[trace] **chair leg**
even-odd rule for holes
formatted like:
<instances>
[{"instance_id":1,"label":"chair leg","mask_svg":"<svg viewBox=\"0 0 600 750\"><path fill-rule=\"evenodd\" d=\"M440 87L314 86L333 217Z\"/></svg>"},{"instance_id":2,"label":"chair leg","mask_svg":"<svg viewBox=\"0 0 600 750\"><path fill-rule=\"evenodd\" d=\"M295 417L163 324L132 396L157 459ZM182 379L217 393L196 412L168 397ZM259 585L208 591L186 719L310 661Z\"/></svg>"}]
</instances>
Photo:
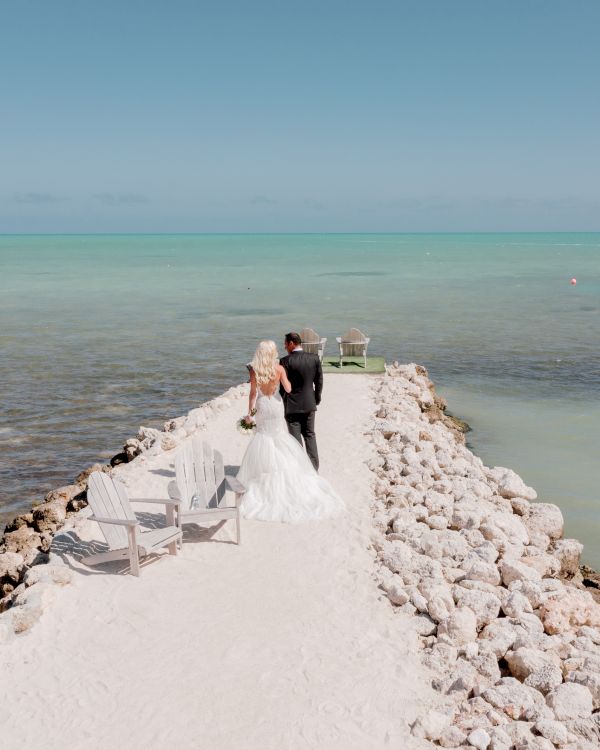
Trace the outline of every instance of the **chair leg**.
<instances>
[{"instance_id":1,"label":"chair leg","mask_svg":"<svg viewBox=\"0 0 600 750\"><path fill-rule=\"evenodd\" d=\"M178 545L178 540L176 540L168 545L169 554L172 555L177 555Z\"/></svg>"},{"instance_id":2,"label":"chair leg","mask_svg":"<svg viewBox=\"0 0 600 750\"><path fill-rule=\"evenodd\" d=\"M135 527L128 527L129 547L130 570L132 575L139 577L140 573L139 560L139 555L138 551L136 530Z\"/></svg>"},{"instance_id":3,"label":"chair leg","mask_svg":"<svg viewBox=\"0 0 600 750\"><path fill-rule=\"evenodd\" d=\"M241 522L239 505L237 509L236 520L237 542L238 546L241 542Z\"/></svg>"},{"instance_id":4,"label":"chair leg","mask_svg":"<svg viewBox=\"0 0 600 750\"><path fill-rule=\"evenodd\" d=\"M180 551L183 547L183 529L181 515L181 509L178 505L173 525L177 526L181 533L177 540L177 544Z\"/></svg>"}]
</instances>

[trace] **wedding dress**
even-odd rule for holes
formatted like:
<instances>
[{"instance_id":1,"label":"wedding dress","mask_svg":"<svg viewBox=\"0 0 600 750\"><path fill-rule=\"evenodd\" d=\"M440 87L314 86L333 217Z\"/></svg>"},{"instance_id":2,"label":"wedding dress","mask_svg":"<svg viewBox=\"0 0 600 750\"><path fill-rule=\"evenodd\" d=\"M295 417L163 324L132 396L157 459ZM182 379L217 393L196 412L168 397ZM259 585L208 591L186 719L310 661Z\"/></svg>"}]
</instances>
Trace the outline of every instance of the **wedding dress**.
<instances>
[{"instance_id":1,"label":"wedding dress","mask_svg":"<svg viewBox=\"0 0 600 750\"><path fill-rule=\"evenodd\" d=\"M340 514L345 508L344 503L325 479L319 477L306 453L298 441L288 433L284 415L283 401L278 391L271 395L264 394L258 389L256 405L256 433L246 451L237 477L246 488L241 507L241 514L248 519L297 523L314 519L329 518Z\"/></svg>"}]
</instances>

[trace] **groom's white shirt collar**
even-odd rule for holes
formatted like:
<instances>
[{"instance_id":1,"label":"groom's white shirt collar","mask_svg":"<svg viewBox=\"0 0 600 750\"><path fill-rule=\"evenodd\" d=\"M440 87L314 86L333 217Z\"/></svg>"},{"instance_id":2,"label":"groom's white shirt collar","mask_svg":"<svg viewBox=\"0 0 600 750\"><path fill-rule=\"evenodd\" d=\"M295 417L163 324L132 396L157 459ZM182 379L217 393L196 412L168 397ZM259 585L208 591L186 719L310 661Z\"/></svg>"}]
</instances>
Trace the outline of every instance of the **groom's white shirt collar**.
<instances>
[{"instance_id":1,"label":"groom's white shirt collar","mask_svg":"<svg viewBox=\"0 0 600 750\"><path fill-rule=\"evenodd\" d=\"M300 346L294 348L291 353L300 352L304 351L302 350L304 349Z\"/></svg>"}]
</instances>

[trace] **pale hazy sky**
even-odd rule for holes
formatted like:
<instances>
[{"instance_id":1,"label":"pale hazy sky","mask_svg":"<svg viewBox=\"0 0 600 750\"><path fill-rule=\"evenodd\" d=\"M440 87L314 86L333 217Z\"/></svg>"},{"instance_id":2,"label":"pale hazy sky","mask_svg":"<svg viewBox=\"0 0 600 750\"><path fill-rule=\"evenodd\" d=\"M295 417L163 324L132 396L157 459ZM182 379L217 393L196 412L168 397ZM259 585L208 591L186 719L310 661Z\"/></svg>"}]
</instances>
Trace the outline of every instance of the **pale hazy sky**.
<instances>
[{"instance_id":1,"label":"pale hazy sky","mask_svg":"<svg viewBox=\"0 0 600 750\"><path fill-rule=\"evenodd\" d=\"M147 0L0 0L0 232L64 232L600 230L600 2L596 0L413 0L306 0L302 2Z\"/></svg>"}]
</instances>

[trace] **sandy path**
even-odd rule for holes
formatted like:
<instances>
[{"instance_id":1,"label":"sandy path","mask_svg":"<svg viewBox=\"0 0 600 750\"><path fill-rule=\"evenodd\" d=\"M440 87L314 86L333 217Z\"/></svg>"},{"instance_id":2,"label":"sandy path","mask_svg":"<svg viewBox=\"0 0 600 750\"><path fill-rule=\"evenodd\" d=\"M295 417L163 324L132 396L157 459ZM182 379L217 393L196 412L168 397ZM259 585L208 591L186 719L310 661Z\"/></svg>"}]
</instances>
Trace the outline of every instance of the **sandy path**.
<instances>
[{"instance_id":1,"label":"sandy path","mask_svg":"<svg viewBox=\"0 0 600 750\"><path fill-rule=\"evenodd\" d=\"M373 410L368 376L327 375L317 426L323 475L331 481L351 509L344 519L293 526L244 521L242 546L232 544L234 530L231 522L211 537L190 533L181 556L153 561L143 567L141 579L76 566L75 583L62 589L57 600L31 632L0 648L3 695L0 714L3 747L58 748L183 748L270 750L321 748L325 750L360 750L420 747L406 725L429 699L408 620L393 613L372 580L373 558L369 551L371 475L364 462L372 451L363 430ZM248 440L232 428L245 408L239 399L210 422L205 436L226 455L226 463L239 464ZM129 470L130 486L139 495L164 490L172 451Z\"/></svg>"}]
</instances>

